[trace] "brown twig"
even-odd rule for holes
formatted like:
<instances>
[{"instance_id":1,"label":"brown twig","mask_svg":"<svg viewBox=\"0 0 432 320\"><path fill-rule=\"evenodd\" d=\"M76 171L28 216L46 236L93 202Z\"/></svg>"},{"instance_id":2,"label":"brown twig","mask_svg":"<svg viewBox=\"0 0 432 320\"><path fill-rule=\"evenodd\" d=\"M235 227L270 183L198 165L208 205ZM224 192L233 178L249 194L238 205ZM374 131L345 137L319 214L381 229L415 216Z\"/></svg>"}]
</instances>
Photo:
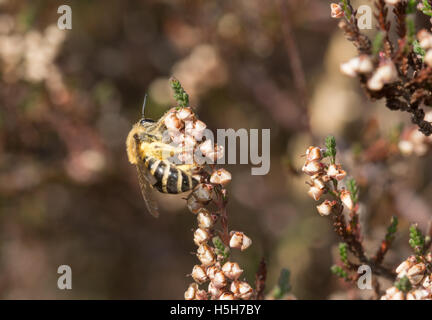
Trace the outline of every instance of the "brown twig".
<instances>
[{"instance_id":1,"label":"brown twig","mask_svg":"<svg viewBox=\"0 0 432 320\"><path fill-rule=\"evenodd\" d=\"M384 51L387 57L391 58L393 54L393 47L391 42L390 41L389 37L390 23L387 19L388 9L384 0L378 0L374 2L377 9L377 13L375 13L375 16L378 22L378 26L384 33Z\"/></svg>"},{"instance_id":2,"label":"brown twig","mask_svg":"<svg viewBox=\"0 0 432 320\"><path fill-rule=\"evenodd\" d=\"M255 284L256 300L263 300L264 298L264 292L266 284L267 270L266 263L264 258L262 258L259 265L258 271L256 272L255 279Z\"/></svg>"},{"instance_id":3,"label":"brown twig","mask_svg":"<svg viewBox=\"0 0 432 320\"><path fill-rule=\"evenodd\" d=\"M283 38L286 50L289 57L289 62L292 72L293 80L296 88L298 92L298 96L301 105L307 113L307 106L308 102L307 95L307 88L306 79L300 56L296 43L290 20L289 13L289 9L286 3L286 0L279 0L279 6L282 17L282 30Z\"/></svg>"}]
</instances>

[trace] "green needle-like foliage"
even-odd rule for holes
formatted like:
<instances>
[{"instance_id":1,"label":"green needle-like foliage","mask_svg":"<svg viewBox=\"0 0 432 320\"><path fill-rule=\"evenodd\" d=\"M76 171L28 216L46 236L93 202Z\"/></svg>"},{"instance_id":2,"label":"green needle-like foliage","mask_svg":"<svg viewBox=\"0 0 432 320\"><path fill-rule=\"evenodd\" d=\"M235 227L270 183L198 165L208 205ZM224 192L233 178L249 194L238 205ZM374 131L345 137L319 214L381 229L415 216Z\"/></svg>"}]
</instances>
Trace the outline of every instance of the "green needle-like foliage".
<instances>
[{"instance_id":1,"label":"green needle-like foliage","mask_svg":"<svg viewBox=\"0 0 432 320\"><path fill-rule=\"evenodd\" d=\"M392 216L390 225L389 226L386 233L385 240L388 242L390 242L394 240L395 234L397 230L398 223L398 219L396 216Z\"/></svg>"},{"instance_id":2,"label":"green needle-like foliage","mask_svg":"<svg viewBox=\"0 0 432 320\"><path fill-rule=\"evenodd\" d=\"M346 280L348 279L348 275L346 271L341 267L337 265L333 265L331 268L331 272L336 275L340 278Z\"/></svg>"},{"instance_id":3,"label":"green needle-like foliage","mask_svg":"<svg viewBox=\"0 0 432 320\"><path fill-rule=\"evenodd\" d=\"M179 106L182 107L187 107L189 104L189 97L185 90L183 88L178 80L173 77L170 79L172 90L173 88L174 94L174 98Z\"/></svg>"},{"instance_id":4,"label":"green needle-like foliage","mask_svg":"<svg viewBox=\"0 0 432 320\"><path fill-rule=\"evenodd\" d=\"M325 150L324 156L326 157L330 157L330 160L333 165L335 163L336 153L336 141L334 137L332 136L328 136L325 140L326 152Z\"/></svg>"},{"instance_id":5,"label":"green needle-like foliage","mask_svg":"<svg viewBox=\"0 0 432 320\"><path fill-rule=\"evenodd\" d=\"M407 292L411 290L412 286L410 281L407 276L405 276L403 277L394 283L395 287L401 291L406 293Z\"/></svg>"},{"instance_id":6,"label":"green needle-like foliage","mask_svg":"<svg viewBox=\"0 0 432 320\"><path fill-rule=\"evenodd\" d=\"M346 265L348 265L348 257L347 248L347 244L342 242L343 243L339 243L339 253L341 261Z\"/></svg>"},{"instance_id":7,"label":"green needle-like foliage","mask_svg":"<svg viewBox=\"0 0 432 320\"><path fill-rule=\"evenodd\" d=\"M420 255L423 254L425 242L425 239L423 235L416 224L412 224L410 228L410 236L409 243L410 245L413 249L416 255Z\"/></svg>"}]
</instances>

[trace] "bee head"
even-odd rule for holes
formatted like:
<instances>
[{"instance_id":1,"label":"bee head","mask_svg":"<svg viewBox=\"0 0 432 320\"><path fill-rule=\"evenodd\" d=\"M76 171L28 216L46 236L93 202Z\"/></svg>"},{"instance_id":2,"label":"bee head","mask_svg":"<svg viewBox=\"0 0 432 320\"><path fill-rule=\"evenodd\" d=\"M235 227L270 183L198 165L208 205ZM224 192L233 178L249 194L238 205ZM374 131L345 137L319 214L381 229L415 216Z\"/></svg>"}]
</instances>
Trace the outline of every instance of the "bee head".
<instances>
[{"instance_id":1,"label":"bee head","mask_svg":"<svg viewBox=\"0 0 432 320\"><path fill-rule=\"evenodd\" d=\"M145 126L151 123L152 123L156 122L152 119L148 118L142 118L139 123L141 124L139 125Z\"/></svg>"}]
</instances>

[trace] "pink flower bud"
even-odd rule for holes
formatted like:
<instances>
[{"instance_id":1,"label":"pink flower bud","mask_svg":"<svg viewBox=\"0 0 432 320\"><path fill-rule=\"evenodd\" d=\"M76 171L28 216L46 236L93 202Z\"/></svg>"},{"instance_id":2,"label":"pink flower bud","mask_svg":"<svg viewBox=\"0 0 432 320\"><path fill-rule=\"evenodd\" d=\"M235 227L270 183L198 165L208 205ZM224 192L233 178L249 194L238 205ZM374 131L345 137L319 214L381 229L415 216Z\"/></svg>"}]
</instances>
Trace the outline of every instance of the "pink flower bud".
<instances>
[{"instance_id":1,"label":"pink flower bud","mask_svg":"<svg viewBox=\"0 0 432 320\"><path fill-rule=\"evenodd\" d=\"M204 290L198 290L195 295L195 299L198 300L208 300L208 293Z\"/></svg>"},{"instance_id":2,"label":"pink flower bud","mask_svg":"<svg viewBox=\"0 0 432 320\"><path fill-rule=\"evenodd\" d=\"M197 219L198 224L199 228L210 229L212 226L213 228L214 221L211 215L208 210L203 208L198 212Z\"/></svg>"},{"instance_id":3,"label":"pink flower bud","mask_svg":"<svg viewBox=\"0 0 432 320\"><path fill-rule=\"evenodd\" d=\"M215 258L214 254L212 250L209 246L205 244L201 244L198 249L197 252L197 256L203 266L209 266L215 263Z\"/></svg>"},{"instance_id":4,"label":"pink flower bud","mask_svg":"<svg viewBox=\"0 0 432 320\"><path fill-rule=\"evenodd\" d=\"M363 54L358 57L358 59L357 72L361 74L366 74L372 72L374 67L371 59L370 56Z\"/></svg>"},{"instance_id":5,"label":"pink flower bud","mask_svg":"<svg viewBox=\"0 0 432 320\"><path fill-rule=\"evenodd\" d=\"M198 201L192 194L188 199L187 202L187 206L189 210L190 211L195 214L197 214L202 207L203 209L204 204L203 203Z\"/></svg>"},{"instance_id":6,"label":"pink flower bud","mask_svg":"<svg viewBox=\"0 0 432 320\"><path fill-rule=\"evenodd\" d=\"M317 207L318 213L322 216L326 216L330 214L333 208L336 204L336 203L337 202L333 201L326 200L318 206Z\"/></svg>"},{"instance_id":7,"label":"pink flower bud","mask_svg":"<svg viewBox=\"0 0 432 320\"><path fill-rule=\"evenodd\" d=\"M198 285L195 283L191 283L188 287L184 295L185 300L191 300L195 299L195 295L198 289Z\"/></svg>"},{"instance_id":8,"label":"pink flower bud","mask_svg":"<svg viewBox=\"0 0 432 320\"><path fill-rule=\"evenodd\" d=\"M252 244L252 240L243 233L244 232L231 231L230 234L230 239L229 246L232 248L242 249L240 250L242 251L246 249Z\"/></svg>"},{"instance_id":9,"label":"pink flower bud","mask_svg":"<svg viewBox=\"0 0 432 320\"><path fill-rule=\"evenodd\" d=\"M352 200L350 192L347 190L343 189L340 193L340 199L345 206L350 210L351 210L354 208L354 204Z\"/></svg>"},{"instance_id":10,"label":"pink flower bud","mask_svg":"<svg viewBox=\"0 0 432 320\"><path fill-rule=\"evenodd\" d=\"M429 49L426 53L424 58L424 62L430 67L432 66L432 49Z\"/></svg>"},{"instance_id":11,"label":"pink flower bud","mask_svg":"<svg viewBox=\"0 0 432 320\"><path fill-rule=\"evenodd\" d=\"M388 288L385 295L381 297L381 300L405 300L404 294L400 290L393 286L393 287Z\"/></svg>"},{"instance_id":12,"label":"pink flower bud","mask_svg":"<svg viewBox=\"0 0 432 320\"><path fill-rule=\"evenodd\" d=\"M192 133L193 137L198 141L201 141L204 134L206 128L206 124L203 122L199 120L197 120L194 124L194 129L193 127Z\"/></svg>"},{"instance_id":13,"label":"pink flower bud","mask_svg":"<svg viewBox=\"0 0 432 320\"><path fill-rule=\"evenodd\" d=\"M335 179L339 181L344 179L346 176L346 172L342 169L341 165L337 164L330 164L327 170L327 175L330 177Z\"/></svg>"},{"instance_id":14,"label":"pink flower bud","mask_svg":"<svg viewBox=\"0 0 432 320\"><path fill-rule=\"evenodd\" d=\"M385 0L385 3L391 5L395 5L399 3L401 1L399 0Z\"/></svg>"},{"instance_id":15,"label":"pink flower bud","mask_svg":"<svg viewBox=\"0 0 432 320\"><path fill-rule=\"evenodd\" d=\"M386 62L379 66L375 72L369 80L368 79L367 86L368 88L373 91L377 91L381 90L384 86L385 84L393 82L397 80L398 78L398 74L396 69L394 65L391 61L386 61Z\"/></svg>"},{"instance_id":16,"label":"pink flower bud","mask_svg":"<svg viewBox=\"0 0 432 320\"><path fill-rule=\"evenodd\" d=\"M208 241L210 238L210 234L207 230L202 228L198 228L194 233L194 241L197 246L199 246L204 243Z\"/></svg>"},{"instance_id":17,"label":"pink flower bud","mask_svg":"<svg viewBox=\"0 0 432 320\"><path fill-rule=\"evenodd\" d=\"M197 200L198 201L205 203L209 202L212 198L212 186L208 184L199 184L198 186L193 193L195 197Z\"/></svg>"},{"instance_id":18,"label":"pink flower bud","mask_svg":"<svg viewBox=\"0 0 432 320\"><path fill-rule=\"evenodd\" d=\"M318 201L323 194L324 194L324 190L321 189L314 186L311 186L308 191L308 195L312 197L315 201Z\"/></svg>"},{"instance_id":19,"label":"pink flower bud","mask_svg":"<svg viewBox=\"0 0 432 320\"><path fill-rule=\"evenodd\" d=\"M421 288L419 288L408 293L407 296L407 300L429 300L431 299L426 299L430 297L430 295L431 295L428 290Z\"/></svg>"},{"instance_id":20,"label":"pink flower bud","mask_svg":"<svg viewBox=\"0 0 432 320\"><path fill-rule=\"evenodd\" d=\"M418 284L423 280L426 269L426 265L423 263L418 263L413 266L407 271L407 276L410 281L413 285L417 285Z\"/></svg>"},{"instance_id":21,"label":"pink flower bud","mask_svg":"<svg viewBox=\"0 0 432 320\"><path fill-rule=\"evenodd\" d=\"M213 278L211 281L213 283L214 287L220 289L226 286L227 285L227 281L225 276L223 272L220 270L219 270L214 273Z\"/></svg>"},{"instance_id":22,"label":"pink flower bud","mask_svg":"<svg viewBox=\"0 0 432 320\"><path fill-rule=\"evenodd\" d=\"M352 61L354 60L349 60L348 62L340 64L340 72L345 75L353 78L357 76L357 64Z\"/></svg>"},{"instance_id":23,"label":"pink flower bud","mask_svg":"<svg viewBox=\"0 0 432 320\"><path fill-rule=\"evenodd\" d=\"M321 163L317 160L313 160L315 161L306 161L306 162L303 167L302 170L305 174L312 176L317 174L321 172L323 168L324 167L322 163Z\"/></svg>"},{"instance_id":24,"label":"pink flower bud","mask_svg":"<svg viewBox=\"0 0 432 320\"><path fill-rule=\"evenodd\" d=\"M227 278L231 279L232 280L236 280L240 277L243 272L243 270L239 267L238 263L234 262L230 262L228 261L223 265L222 270Z\"/></svg>"},{"instance_id":25,"label":"pink flower bud","mask_svg":"<svg viewBox=\"0 0 432 320\"><path fill-rule=\"evenodd\" d=\"M309 189L308 192L309 196L310 196L316 201L318 201L325 191L325 183L319 178L315 178L317 179L312 180L312 184Z\"/></svg>"},{"instance_id":26,"label":"pink flower bud","mask_svg":"<svg viewBox=\"0 0 432 320\"><path fill-rule=\"evenodd\" d=\"M224 292L220 289L215 287L213 283L211 281L208 286L208 293L210 294L213 299L218 299L221 295Z\"/></svg>"},{"instance_id":27,"label":"pink flower bud","mask_svg":"<svg viewBox=\"0 0 432 320\"><path fill-rule=\"evenodd\" d=\"M240 299L247 300L251 298L253 294L253 290L251 286L246 282L240 281L233 281L231 284L230 289L233 293L235 297Z\"/></svg>"},{"instance_id":28,"label":"pink flower bud","mask_svg":"<svg viewBox=\"0 0 432 320\"><path fill-rule=\"evenodd\" d=\"M373 71L373 64L371 58L367 55L363 54L348 61L348 62L341 64L340 69L340 71L344 74L348 76L353 77L357 76L357 74L364 74L369 73Z\"/></svg>"},{"instance_id":29,"label":"pink flower bud","mask_svg":"<svg viewBox=\"0 0 432 320\"><path fill-rule=\"evenodd\" d=\"M183 122L179 119L178 118L175 113L170 113L165 117L164 122L164 123L168 130L179 130L183 128Z\"/></svg>"},{"instance_id":30,"label":"pink flower bud","mask_svg":"<svg viewBox=\"0 0 432 320\"><path fill-rule=\"evenodd\" d=\"M194 280L199 284L201 284L207 281L208 279L205 268L204 267L199 265L195 265L193 268L191 275Z\"/></svg>"},{"instance_id":31,"label":"pink flower bud","mask_svg":"<svg viewBox=\"0 0 432 320\"><path fill-rule=\"evenodd\" d=\"M168 130L170 131L168 132L172 141L176 144L180 145L181 144L184 142L186 136L182 133L179 131Z\"/></svg>"},{"instance_id":32,"label":"pink flower bud","mask_svg":"<svg viewBox=\"0 0 432 320\"><path fill-rule=\"evenodd\" d=\"M194 115L193 111L188 107L184 107L186 108L181 108L175 112L177 113L176 114L177 118L183 121L189 120L193 119Z\"/></svg>"},{"instance_id":33,"label":"pink flower bud","mask_svg":"<svg viewBox=\"0 0 432 320\"><path fill-rule=\"evenodd\" d=\"M431 48L432 48L432 34L425 29L421 29L417 34L417 37L419 41L419 45L424 49L427 50Z\"/></svg>"},{"instance_id":34,"label":"pink flower bud","mask_svg":"<svg viewBox=\"0 0 432 320\"><path fill-rule=\"evenodd\" d=\"M219 267L215 266L210 266L209 268L208 266L206 273L209 279L212 280L214 279L215 275L219 270Z\"/></svg>"},{"instance_id":35,"label":"pink flower bud","mask_svg":"<svg viewBox=\"0 0 432 320\"><path fill-rule=\"evenodd\" d=\"M226 170L222 168L213 172L210 178L210 182L214 184L226 185L227 184L231 181L231 174Z\"/></svg>"},{"instance_id":36,"label":"pink flower bud","mask_svg":"<svg viewBox=\"0 0 432 320\"><path fill-rule=\"evenodd\" d=\"M234 295L231 293L229 292L225 292L221 294L219 298L219 300L235 300Z\"/></svg>"},{"instance_id":37,"label":"pink flower bud","mask_svg":"<svg viewBox=\"0 0 432 320\"><path fill-rule=\"evenodd\" d=\"M315 147L311 146L307 149L306 153L306 157L307 161L311 161L320 160L322 159L322 152L320 148L319 147Z\"/></svg>"},{"instance_id":38,"label":"pink flower bud","mask_svg":"<svg viewBox=\"0 0 432 320\"><path fill-rule=\"evenodd\" d=\"M184 150L193 150L195 145L197 144L197 142L193 136L187 135L186 135L182 144L181 145L182 148L184 148Z\"/></svg>"},{"instance_id":39,"label":"pink flower bud","mask_svg":"<svg viewBox=\"0 0 432 320\"><path fill-rule=\"evenodd\" d=\"M428 275L424 278L424 279L422 283L422 286L427 289L431 291L432 294L432 274Z\"/></svg>"},{"instance_id":40,"label":"pink flower bud","mask_svg":"<svg viewBox=\"0 0 432 320\"><path fill-rule=\"evenodd\" d=\"M209 153L214 152L214 146L211 140L207 140L200 144L199 148L201 152L204 156L207 156Z\"/></svg>"}]
</instances>

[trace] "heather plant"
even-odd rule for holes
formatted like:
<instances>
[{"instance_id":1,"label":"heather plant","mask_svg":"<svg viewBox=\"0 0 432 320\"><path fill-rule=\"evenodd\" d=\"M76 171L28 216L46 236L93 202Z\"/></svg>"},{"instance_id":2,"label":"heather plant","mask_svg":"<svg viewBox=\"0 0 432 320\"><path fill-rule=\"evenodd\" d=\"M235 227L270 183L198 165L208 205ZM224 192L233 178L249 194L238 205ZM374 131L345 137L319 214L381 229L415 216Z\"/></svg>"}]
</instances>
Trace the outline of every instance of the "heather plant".
<instances>
[{"instance_id":1,"label":"heather plant","mask_svg":"<svg viewBox=\"0 0 432 320\"><path fill-rule=\"evenodd\" d=\"M432 135L432 126L430 120L425 114L432 105L430 86L432 79L432 34L426 29L415 31L415 20L416 11L430 16L430 5L428 1L401 0L400 1L380 0L374 1L378 32L373 40L361 32L358 26L357 12L348 0L344 0L339 4L332 3L331 8L333 18L341 19L338 25L344 32L347 39L353 43L360 55L341 65L341 72L348 76L358 78L361 86L368 97L373 100L385 99L387 108L409 113L412 121L424 135L428 136ZM392 8L396 20L392 23L389 19L389 12ZM397 40L392 42L390 35L393 29L397 35Z\"/></svg>"},{"instance_id":2,"label":"heather plant","mask_svg":"<svg viewBox=\"0 0 432 320\"><path fill-rule=\"evenodd\" d=\"M256 276L255 289L242 277L243 271L239 264L231 259L231 250L237 250L244 251L252 245L252 240L242 231L229 230L228 221L228 192L226 188L232 178L231 173L222 168L217 169L213 164L197 173L200 183L187 198L187 208L192 214L196 215L197 225L193 235L193 241L197 247L196 256L200 263L194 266L190 275L194 281L188 287L184 294L185 300L238 300L263 299L264 295L266 273L265 262L262 260ZM173 111L166 124L168 129L176 131L176 136L180 135L187 136L188 134L182 115L187 111L188 119L196 117L189 105L189 97L177 79L171 78L171 86L174 92L174 98L178 105ZM270 296L275 299L282 299L286 297L290 289L289 284L289 270L282 270L279 282ZM206 156L218 158L223 155L218 146L214 146L210 152L203 152ZM194 141L193 145L198 144L200 141ZM176 124L175 128L170 125Z\"/></svg>"},{"instance_id":3,"label":"heather plant","mask_svg":"<svg viewBox=\"0 0 432 320\"><path fill-rule=\"evenodd\" d=\"M97 2L73 6L73 29L63 31L57 27L57 5L38 1L2 0L0 8L0 299L84 298L149 299L225 300L358 299L431 299L431 228L426 225L431 218L432 80L432 0L322 1L289 0L201 1L144 1L138 5L122 0L111 6ZM268 130L268 169L263 176L252 176L248 164L208 165L194 175L199 182L195 189L181 195L154 194L162 214L158 220L147 215L134 168L127 163L123 140L138 114L143 91L148 92L147 118L156 120L165 113L168 138L188 149L198 150L209 159L219 159L225 151L203 136L204 130ZM59 291L55 285L57 262L72 266L74 283L72 291ZM377 30L362 30L363 8L353 6L366 3L374 13ZM358 51L352 59L345 55L352 43ZM372 287L360 286L369 273ZM189 160L187 151L178 160ZM379 99L387 108L377 107Z\"/></svg>"},{"instance_id":4,"label":"heather plant","mask_svg":"<svg viewBox=\"0 0 432 320\"><path fill-rule=\"evenodd\" d=\"M400 300L404 299L413 300L432 299L431 275L432 269L431 240L430 236L426 238L414 223L410 228L410 236L409 243L415 253L394 270L383 265L384 259L396 236L398 221L396 216L392 217L386 232L375 254L369 255L366 251L363 244L364 236L361 230L359 211L359 187L353 178L346 180L347 173L337 161L336 141L333 136L326 137L325 148L312 146L307 149L305 154L306 160L302 170L306 175L310 176L309 189L308 194L316 201L321 201L323 197L328 197L316 207L319 214L331 218L334 230L341 242L338 247L340 263L331 266L331 273L356 286L361 275L358 271L363 264L370 268L374 277L375 298L380 297L381 293L380 285L375 276L382 277L392 280L397 278L394 286L386 290L386 294L381 297L382 300ZM345 181L344 185L340 185Z\"/></svg>"}]
</instances>

